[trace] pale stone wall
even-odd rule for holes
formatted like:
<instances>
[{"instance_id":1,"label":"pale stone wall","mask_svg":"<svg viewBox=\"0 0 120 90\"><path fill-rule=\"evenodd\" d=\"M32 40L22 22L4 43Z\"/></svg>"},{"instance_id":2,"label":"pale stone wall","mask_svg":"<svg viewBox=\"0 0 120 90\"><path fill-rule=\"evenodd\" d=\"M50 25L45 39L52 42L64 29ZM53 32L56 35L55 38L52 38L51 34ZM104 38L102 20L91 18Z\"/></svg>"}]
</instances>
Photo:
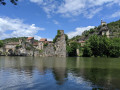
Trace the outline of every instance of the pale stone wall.
<instances>
[{"instance_id":1,"label":"pale stone wall","mask_svg":"<svg viewBox=\"0 0 120 90\"><path fill-rule=\"evenodd\" d=\"M102 31L102 35L106 35L109 39L110 34L109 30L105 31Z\"/></svg>"},{"instance_id":2,"label":"pale stone wall","mask_svg":"<svg viewBox=\"0 0 120 90\"><path fill-rule=\"evenodd\" d=\"M44 56L48 56L46 57L55 56L55 51L54 44L53 43L49 43L45 48L44 46L43 55Z\"/></svg>"},{"instance_id":3,"label":"pale stone wall","mask_svg":"<svg viewBox=\"0 0 120 90\"><path fill-rule=\"evenodd\" d=\"M0 48L0 51L3 52L3 48Z\"/></svg>"},{"instance_id":4,"label":"pale stone wall","mask_svg":"<svg viewBox=\"0 0 120 90\"><path fill-rule=\"evenodd\" d=\"M55 44L56 51L55 52L56 56L61 57L66 57L66 46L65 35L63 33L57 40Z\"/></svg>"},{"instance_id":5,"label":"pale stone wall","mask_svg":"<svg viewBox=\"0 0 120 90\"><path fill-rule=\"evenodd\" d=\"M60 30L61 36L57 38L56 42L54 43L47 43L49 44L45 47L44 48L40 55L41 56L48 56L46 57L51 56L64 57L66 57L66 44L65 35L63 30Z\"/></svg>"},{"instance_id":6,"label":"pale stone wall","mask_svg":"<svg viewBox=\"0 0 120 90\"><path fill-rule=\"evenodd\" d=\"M43 42L38 42L38 49L43 50L43 46L44 46Z\"/></svg>"}]
</instances>

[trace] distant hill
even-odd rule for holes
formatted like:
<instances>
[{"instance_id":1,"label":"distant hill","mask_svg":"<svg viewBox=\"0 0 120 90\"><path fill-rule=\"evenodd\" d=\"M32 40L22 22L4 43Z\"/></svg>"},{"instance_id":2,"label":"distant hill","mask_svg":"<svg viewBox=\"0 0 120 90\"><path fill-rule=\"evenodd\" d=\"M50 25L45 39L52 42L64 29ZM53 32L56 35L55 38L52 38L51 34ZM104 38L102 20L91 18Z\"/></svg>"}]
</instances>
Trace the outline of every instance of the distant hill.
<instances>
[{"instance_id":1,"label":"distant hill","mask_svg":"<svg viewBox=\"0 0 120 90\"><path fill-rule=\"evenodd\" d=\"M28 37L21 37L15 38L16 37L12 38L9 38L2 40L4 43L15 42L19 42L19 38L20 39L26 40ZM34 40L37 42L39 40Z\"/></svg>"},{"instance_id":2,"label":"distant hill","mask_svg":"<svg viewBox=\"0 0 120 90\"><path fill-rule=\"evenodd\" d=\"M103 26L100 25L100 26L93 28L89 29L91 30L86 30L81 34L83 35L79 35L72 37L74 38L69 39L69 42L76 41L82 41L83 39L83 41L88 39L91 35L96 34L98 34L100 31L102 27L105 27ZM107 24L108 29L109 27L110 34L111 36L116 37L120 37L120 20L113 22Z\"/></svg>"},{"instance_id":3,"label":"distant hill","mask_svg":"<svg viewBox=\"0 0 120 90\"><path fill-rule=\"evenodd\" d=\"M120 20L114 22L108 23L108 27L110 30L110 31L112 34L113 35L117 37L120 37Z\"/></svg>"}]
</instances>

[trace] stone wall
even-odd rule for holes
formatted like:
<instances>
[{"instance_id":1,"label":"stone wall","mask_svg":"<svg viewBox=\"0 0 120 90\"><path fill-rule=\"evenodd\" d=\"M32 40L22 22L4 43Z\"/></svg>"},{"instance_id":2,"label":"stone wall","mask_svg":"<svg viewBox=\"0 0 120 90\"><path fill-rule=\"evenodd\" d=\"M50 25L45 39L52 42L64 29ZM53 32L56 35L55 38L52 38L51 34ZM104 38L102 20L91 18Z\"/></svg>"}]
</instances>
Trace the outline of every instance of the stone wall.
<instances>
[{"instance_id":1,"label":"stone wall","mask_svg":"<svg viewBox=\"0 0 120 90\"><path fill-rule=\"evenodd\" d=\"M55 56L55 51L54 44L52 43L47 43L49 44L45 47L44 47L43 51L42 56L46 57Z\"/></svg>"},{"instance_id":2,"label":"stone wall","mask_svg":"<svg viewBox=\"0 0 120 90\"><path fill-rule=\"evenodd\" d=\"M66 57L66 44L65 35L63 30L60 30L61 34L61 36L57 38L55 45L56 51L55 50L55 55L59 57Z\"/></svg>"},{"instance_id":3,"label":"stone wall","mask_svg":"<svg viewBox=\"0 0 120 90\"><path fill-rule=\"evenodd\" d=\"M49 44L45 47L44 48L40 55L41 56L48 57L52 56L61 57L66 57L66 44L65 35L63 30L59 30L61 34L58 38L57 36L57 39L55 43L47 43Z\"/></svg>"}]
</instances>

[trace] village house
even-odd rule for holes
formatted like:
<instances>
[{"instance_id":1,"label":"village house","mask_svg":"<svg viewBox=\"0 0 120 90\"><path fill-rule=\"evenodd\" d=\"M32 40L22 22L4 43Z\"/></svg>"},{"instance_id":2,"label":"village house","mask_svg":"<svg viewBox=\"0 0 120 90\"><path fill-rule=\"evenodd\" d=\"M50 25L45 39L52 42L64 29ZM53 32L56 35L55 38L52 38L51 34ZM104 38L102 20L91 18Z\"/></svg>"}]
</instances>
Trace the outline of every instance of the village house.
<instances>
[{"instance_id":1,"label":"village house","mask_svg":"<svg viewBox=\"0 0 120 90\"><path fill-rule=\"evenodd\" d=\"M85 41L79 41L79 42L81 45L82 48L85 44Z\"/></svg>"},{"instance_id":2,"label":"village house","mask_svg":"<svg viewBox=\"0 0 120 90\"><path fill-rule=\"evenodd\" d=\"M38 44L38 42L34 42L33 45L34 48L39 49Z\"/></svg>"},{"instance_id":3,"label":"village house","mask_svg":"<svg viewBox=\"0 0 120 90\"><path fill-rule=\"evenodd\" d=\"M101 19L101 25L103 26L108 24Z\"/></svg>"},{"instance_id":4,"label":"village house","mask_svg":"<svg viewBox=\"0 0 120 90\"><path fill-rule=\"evenodd\" d=\"M41 38L38 42L38 48L41 50L43 50L44 46L44 44L48 43L47 39L45 38Z\"/></svg>"},{"instance_id":5,"label":"village house","mask_svg":"<svg viewBox=\"0 0 120 90\"><path fill-rule=\"evenodd\" d=\"M20 44L19 42L9 42L11 43L7 43L5 46L5 51L8 52L14 52L16 47L16 46Z\"/></svg>"},{"instance_id":6,"label":"village house","mask_svg":"<svg viewBox=\"0 0 120 90\"><path fill-rule=\"evenodd\" d=\"M33 45L34 41L34 37L28 37L26 41L27 43L28 41L28 43Z\"/></svg>"}]
</instances>

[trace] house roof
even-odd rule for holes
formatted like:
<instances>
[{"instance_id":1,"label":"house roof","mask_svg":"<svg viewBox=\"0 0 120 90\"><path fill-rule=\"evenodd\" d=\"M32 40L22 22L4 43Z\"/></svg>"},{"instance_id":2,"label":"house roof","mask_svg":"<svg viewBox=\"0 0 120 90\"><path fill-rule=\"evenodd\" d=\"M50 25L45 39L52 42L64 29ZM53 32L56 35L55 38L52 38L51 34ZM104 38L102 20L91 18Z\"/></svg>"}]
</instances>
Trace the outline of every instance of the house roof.
<instances>
[{"instance_id":1,"label":"house roof","mask_svg":"<svg viewBox=\"0 0 120 90\"><path fill-rule=\"evenodd\" d=\"M19 45L19 42L10 42L5 45Z\"/></svg>"},{"instance_id":2,"label":"house roof","mask_svg":"<svg viewBox=\"0 0 120 90\"><path fill-rule=\"evenodd\" d=\"M43 42L47 41L47 39L45 38L41 38L40 41Z\"/></svg>"},{"instance_id":3,"label":"house roof","mask_svg":"<svg viewBox=\"0 0 120 90\"><path fill-rule=\"evenodd\" d=\"M34 38L35 37L28 37L27 40L30 40Z\"/></svg>"},{"instance_id":4,"label":"house roof","mask_svg":"<svg viewBox=\"0 0 120 90\"><path fill-rule=\"evenodd\" d=\"M79 41L79 43L85 43L85 41Z\"/></svg>"},{"instance_id":5,"label":"house roof","mask_svg":"<svg viewBox=\"0 0 120 90\"><path fill-rule=\"evenodd\" d=\"M38 42L34 42L33 45L34 46L38 46Z\"/></svg>"}]
</instances>

